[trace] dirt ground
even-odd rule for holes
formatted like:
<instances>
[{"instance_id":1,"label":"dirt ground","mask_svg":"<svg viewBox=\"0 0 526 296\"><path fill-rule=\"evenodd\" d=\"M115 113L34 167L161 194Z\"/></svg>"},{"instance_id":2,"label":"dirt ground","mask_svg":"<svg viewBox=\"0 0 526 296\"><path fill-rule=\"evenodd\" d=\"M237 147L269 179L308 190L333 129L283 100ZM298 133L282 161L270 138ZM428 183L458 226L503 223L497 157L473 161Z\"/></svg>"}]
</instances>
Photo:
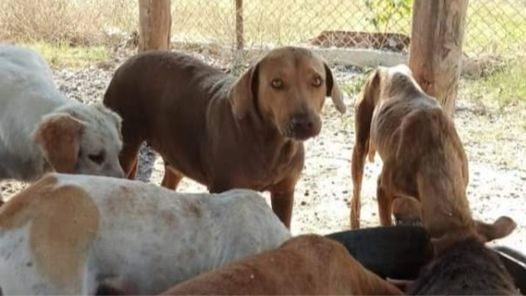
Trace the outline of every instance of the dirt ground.
<instances>
[{"instance_id":1,"label":"dirt ground","mask_svg":"<svg viewBox=\"0 0 526 296\"><path fill-rule=\"evenodd\" d=\"M456 125L465 146L470 162L470 179L468 194L474 217L489 222L502 215L507 215L513 218L519 226L512 235L497 242L526 252L525 238L526 228L526 202L524 188L526 181L526 106L512 106L505 110L483 105L461 89L455 117ZM306 141L306 165L301 179L296 189L292 228L293 234L308 233L316 233L323 234L348 229L349 221L349 212L348 203L352 189L350 170L351 149L354 143L354 116L352 107L355 99L355 93L346 98L348 113L340 116L334 109L331 101L327 100L324 110L322 131L319 137ZM54 74L60 89L71 99L75 99L88 103L101 100L104 91L120 61L109 62L77 70L55 69ZM362 227L379 225L375 197L376 179L381 167L381 162L377 156L375 163L367 163L362 193ZM143 149L141 157L140 179L159 185L163 172L162 161L151 152ZM1 186L1 193L5 200L26 186L17 182L4 182ZM179 191L184 192L202 192L206 188L188 179L183 179ZM356 73L344 70L336 72L337 80L341 83L351 83ZM264 194L268 202L268 193Z\"/></svg>"}]
</instances>

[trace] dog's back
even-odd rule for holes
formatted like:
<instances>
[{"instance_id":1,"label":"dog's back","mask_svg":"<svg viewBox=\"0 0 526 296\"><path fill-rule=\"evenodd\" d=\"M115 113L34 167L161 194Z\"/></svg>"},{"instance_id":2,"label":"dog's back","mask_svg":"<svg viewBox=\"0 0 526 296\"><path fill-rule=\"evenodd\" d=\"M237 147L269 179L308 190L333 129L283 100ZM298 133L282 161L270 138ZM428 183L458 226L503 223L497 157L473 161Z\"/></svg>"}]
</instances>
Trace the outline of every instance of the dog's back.
<instances>
[{"instance_id":1,"label":"dog's back","mask_svg":"<svg viewBox=\"0 0 526 296\"><path fill-rule=\"evenodd\" d=\"M0 102L4 108L0 108L0 116L4 115L5 110L11 110L7 104L14 104L18 102L16 95L21 93L27 96L36 96L38 101L41 96L61 104L65 99L57 90L50 69L44 60L33 50L12 45L2 44L0 48ZM35 106L31 104L31 108L27 108L27 112L31 112L32 108L38 108L40 104ZM24 103L28 103L28 98L24 98ZM26 105L20 107L28 107Z\"/></svg>"},{"instance_id":2,"label":"dog's back","mask_svg":"<svg viewBox=\"0 0 526 296\"><path fill-rule=\"evenodd\" d=\"M126 61L116 72L109 85L104 96L104 104L122 116L124 120L122 131L125 147L121 158L126 159L130 157L129 147L138 147L145 140L158 152L162 155L175 155L172 159L174 167L202 182L208 179L207 172L203 171L202 167L206 166L201 149L208 144L206 136L206 128L207 107L216 92L222 94L228 90L222 85L229 82L225 73L194 58L180 53L161 51L150 51L135 56ZM124 171L129 171L125 164ZM134 150L130 154L137 154ZM219 95L216 97L227 97Z\"/></svg>"},{"instance_id":3,"label":"dog's back","mask_svg":"<svg viewBox=\"0 0 526 296\"><path fill-rule=\"evenodd\" d=\"M460 139L451 120L439 109L433 110L425 109L413 111L404 118L401 127L400 139L396 148L396 153L390 155L395 158L398 165L392 170L397 170L396 176L405 176L412 181L405 183L401 181L397 183L416 189L415 196L421 201L421 212L423 224L433 237L440 237L449 231L473 225L473 221L466 193L466 189L468 182L468 161Z\"/></svg>"},{"instance_id":4,"label":"dog's back","mask_svg":"<svg viewBox=\"0 0 526 296\"><path fill-rule=\"evenodd\" d=\"M203 274L172 288L162 295L397 295L402 294L398 289L364 268L360 263L350 256L342 245L329 239L314 235L303 235L291 239L275 250L269 251L211 272Z\"/></svg>"},{"instance_id":5,"label":"dog's back","mask_svg":"<svg viewBox=\"0 0 526 296\"><path fill-rule=\"evenodd\" d=\"M157 294L175 284L198 274L248 256L277 247L290 237L290 233L274 214L261 196L255 192L247 190L234 190L215 196L208 194L179 194L161 187L122 179L77 175L49 174L10 200L0 208L0 287L5 294L81 294L92 293L100 284L134 294Z\"/></svg>"},{"instance_id":6,"label":"dog's back","mask_svg":"<svg viewBox=\"0 0 526 296\"><path fill-rule=\"evenodd\" d=\"M389 153L391 145L396 145L400 140L402 125L408 115L415 111L426 112L433 112L441 109L437 102L433 99L426 96L405 97L401 96L388 100L380 102L380 103L373 114L371 125L371 143L373 143L375 149L380 155L384 159L389 156Z\"/></svg>"},{"instance_id":7,"label":"dog's back","mask_svg":"<svg viewBox=\"0 0 526 296\"><path fill-rule=\"evenodd\" d=\"M149 51L132 57L117 69L104 95L104 104L117 112L126 116L127 120L139 121L137 125L143 124L152 125L161 124L168 119L162 117L167 114L193 118L205 115L194 112L205 112L208 101L212 98L203 93L217 91L214 87L216 83L227 75L220 70L212 67L194 58L184 54L166 51ZM196 120L188 120L190 124ZM172 133L174 128L170 126Z\"/></svg>"}]
</instances>

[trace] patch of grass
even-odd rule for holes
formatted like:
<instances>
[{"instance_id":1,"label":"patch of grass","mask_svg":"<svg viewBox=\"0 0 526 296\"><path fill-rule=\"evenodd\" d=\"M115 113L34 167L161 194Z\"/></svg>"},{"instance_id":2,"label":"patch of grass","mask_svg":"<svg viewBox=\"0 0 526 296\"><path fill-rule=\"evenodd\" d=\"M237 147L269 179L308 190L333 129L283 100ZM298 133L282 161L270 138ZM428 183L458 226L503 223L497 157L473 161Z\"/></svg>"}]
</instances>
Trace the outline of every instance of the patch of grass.
<instances>
[{"instance_id":1,"label":"patch of grass","mask_svg":"<svg viewBox=\"0 0 526 296\"><path fill-rule=\"evenodd\" d=\"M82 47L73 47L66 44L53 44L41 42L36 42L34 43L29 43L21 44L21 46L33 49L40 53L52 67L59 67L76 68L83 67L96 62L104 61L109 59L110 51L107 47L102 46Z\"/></svg>"},{"instance_id":2,"label":"patch of grass","mask_svg":"<svg viewBox=\"0 0 526 296\"><path fill-rule=\"evenodd\" d=\"M0 0L0 38L17 42L29 42L66 43L78 46L108 45L111 41L108 34L116 29L128 33L137 28L138 18L138 1L124 0L43 0L36 1L30 0Z\"/></svg>"},{"instance_id":3,"label":"patch of grass","mask_svg":"<svg viewBox=\"0 0 526 296\"><path fill-rule=\"evenodd\" d=\"M461 86L468 99L479 101L485 104L495 104L501 109L510 105L522 104L526 104L526 84L525 80L526 74L526 55L515 59L509 62L499 70L493 72L487 76L473 80L464 80Z\"/></svg>"},{"instance_id":4,"label":"patch of grass","mask_svg":"<svg viewBox=\"0 0 526 296\"><path fill-rule=\"evenodd\" d=\"M351 110L348 109L354 109L354 104L359 94L363 88L369 76L369 69L362 69L364 70L352 78L349 82L340 84L340 88L348 95L349 99L352 103L348 106L347 115L340 117L340 124L343 130L354 130L354 116L351 116Z\"/></svg>"},{"instance_id":5,"label":"patch of grass","mask_svg":"<svg viewBox=\"0 0 526 296\"><path fill-rule=\"evenodd\" d=\"M365 71L360 73L353 77L353 79L348 83L341 85L342 90L346 92L348 95L352 97L357 96L364 86L366 82L369 75L369 71Z\"/></svg>"}]
</instances>

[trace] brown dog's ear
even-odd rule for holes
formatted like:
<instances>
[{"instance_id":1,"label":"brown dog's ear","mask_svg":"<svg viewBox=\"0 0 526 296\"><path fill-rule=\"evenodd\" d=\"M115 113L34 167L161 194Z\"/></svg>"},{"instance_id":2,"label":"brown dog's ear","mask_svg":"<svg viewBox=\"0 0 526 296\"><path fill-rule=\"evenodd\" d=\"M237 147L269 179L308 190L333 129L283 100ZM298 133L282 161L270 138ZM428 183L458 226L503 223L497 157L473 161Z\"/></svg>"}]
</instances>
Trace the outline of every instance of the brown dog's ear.
<instances>
[{"instance_id":1,"label":"brown dog's ear","mask_svg":"<svg viewBox=\"0 0 526 296\"><path fill-rule=\"evenodd\" d=\"M73 173L77 160L80 147L80 135L87 124L66 113L56 113L45 116L32 135L33 139L41 148L47 161L56 172L63 173Z\"/></svg>"},{"instance_id":2,"label":"brown dog's ear","mask_svg":"<svg viewBox=\"0 0 526 296\"><path fill-rule=\"evenodd\" d=\"M326 63L324 63L324 66L326 74L326 87L327 91L326 96L330 96L331 97L336 109L342 114L346 113L346 107L343 101L343 94L333 77L332 72Z\"/></svg>"},{"instance_id":3,"label":"brown dog's ear","mask_svg":"<svg viewBox=\"0 0 526 296\"><path fill-rule=\"evenodd\" d=\"M492 224L487 224L483 222L479 221L475 221L476 229L478 234L482 236L487 242L508 236L516 227L517 225L514 220L506 216L501 216Z\"/></svg>"},{"instance_id":4,"label":"brown dog's ear","mask_svg":"<svg viewBox=\"0 0 526 296\"><path fill-rule=\"evenodd\" d=\"M229 94L229 98L231 102L233 112L237 119L241 119L251 110L249 109L258 108L255 106L258 89L258 80L259 62L257 64L248 69L236 82L231 89Z\"/></svg>"}]
</instances>

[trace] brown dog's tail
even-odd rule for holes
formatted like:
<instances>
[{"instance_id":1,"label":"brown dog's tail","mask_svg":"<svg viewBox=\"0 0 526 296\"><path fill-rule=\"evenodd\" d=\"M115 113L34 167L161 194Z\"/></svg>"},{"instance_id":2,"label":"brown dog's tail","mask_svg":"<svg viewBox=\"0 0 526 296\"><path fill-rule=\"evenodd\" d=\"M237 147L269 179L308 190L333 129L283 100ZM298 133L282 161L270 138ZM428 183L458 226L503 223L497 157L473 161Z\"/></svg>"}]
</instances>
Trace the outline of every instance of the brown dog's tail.
<instances>
[{"instance_id":1,"label":"brown dog's tail","mask_svg":"<svg viewBox=\"0 0 526 296\"><path fill-rule=\"evenodd\" d=\"M360 215L361 203L360 196L365 160L370 148L370 131L372 118L375 105L375 98L378 94L374 92L378 92L378 81L379 79L377 73L373 73L367 82L355 105L355 143L352 156L351 172L353 184L353 194L351 200L351 212L350 219L352 229L357 229L360 225Z\"/></svg>"}]
</instances>

